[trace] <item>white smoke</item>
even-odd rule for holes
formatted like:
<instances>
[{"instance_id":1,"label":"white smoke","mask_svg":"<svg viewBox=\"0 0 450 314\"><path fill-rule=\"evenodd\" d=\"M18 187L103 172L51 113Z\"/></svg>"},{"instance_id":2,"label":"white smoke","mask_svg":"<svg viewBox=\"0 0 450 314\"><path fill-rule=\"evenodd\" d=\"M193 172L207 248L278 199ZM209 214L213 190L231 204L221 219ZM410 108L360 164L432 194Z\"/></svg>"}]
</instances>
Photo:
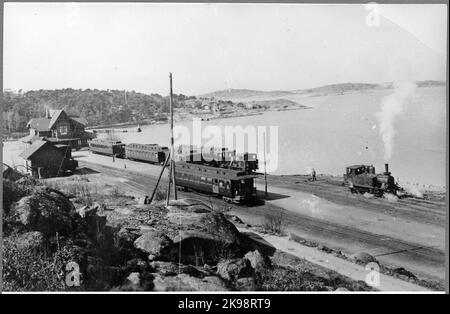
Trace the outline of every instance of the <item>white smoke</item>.
<instances>
[{"instance_id":1,"label":"white smoke","mask_svg":"<svg viewBox=\"0 0 450 314\"><path fill-rule=\"evenodd\" d=\"M416 197L417 198L423 198L423 193L417 186L413 185L404 185L406 186L402 186L406 192Z\"/></svg>"},{"instance_id":2,"label":"white smoke","mask_svg":"<svg viewBox=\"0 0 450 314\"><path fill-rule=\"evenodd\" d=\"M381 111L375 114L379 121L379 132L384 143L384 157L385 161L389 161L392 156L394 148L394 138L396 133L395 128L395 122L398 116L402 114L406 108L407 104L406 102L407 98L411 96L416 88L416 84L413 82L402 82L396 85L394 93L383 98L381 106Z\"/></svg>"}]
</instances>

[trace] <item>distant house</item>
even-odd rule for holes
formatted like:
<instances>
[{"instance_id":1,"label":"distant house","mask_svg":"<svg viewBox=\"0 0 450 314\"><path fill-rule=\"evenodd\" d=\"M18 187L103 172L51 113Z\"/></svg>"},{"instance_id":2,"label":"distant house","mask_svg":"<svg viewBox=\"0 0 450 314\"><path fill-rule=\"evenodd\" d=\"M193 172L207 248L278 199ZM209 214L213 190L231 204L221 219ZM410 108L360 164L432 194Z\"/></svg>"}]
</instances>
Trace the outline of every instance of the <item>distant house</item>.
<instances>
[{"instance_id":1,"label":"distant house","mask_svg":"<svg viewBox=\"0 0 450 314\"><path fill-rule=\"evenodd\" d=\"M56 144L46 140L36 140L26 149L22 152L19 156L26 160L26 168L30 170L33 176L39 178L57 176L68 170L73 170L78 166L78 162L72 159L70 146L66 145Z\"/></svg>"},{"instance_id":2,"label":"distant house","mask_svg":"<svg viewBox=\"0 0 450 314\"><path fill-rule=\"evenodd\" d=\"M28 122L27 127L30 131L30 135L22 139L23 142L33 143L36 140L44 138L52 142L69 145L73 147L87 146L87 141L90 137L88 133L84 131L87 123L85 119L79 117L69 116L67 114L64 110L47 110L45 118L33 118Z\"/></svg>"}]
</instances>

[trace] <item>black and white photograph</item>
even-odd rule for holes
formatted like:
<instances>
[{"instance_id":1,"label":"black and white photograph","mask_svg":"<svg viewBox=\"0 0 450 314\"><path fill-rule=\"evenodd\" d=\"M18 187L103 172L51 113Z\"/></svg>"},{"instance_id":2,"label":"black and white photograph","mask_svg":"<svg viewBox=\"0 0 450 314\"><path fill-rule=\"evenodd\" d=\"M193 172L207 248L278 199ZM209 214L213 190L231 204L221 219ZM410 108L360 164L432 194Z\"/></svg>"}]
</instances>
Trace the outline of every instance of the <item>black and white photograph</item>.
<instances>
[{"instance_id":1,"label":"black and white photograph","mask_svg":"<svg viewBox=\"0 0 450 314\"><path fill-rule=\"evenodd\" d=\"M94 2L7 2L3 2L2 73L2 200L1 293L152 294L187 293L173 308L209 311L218 308L270 310L272 294L335 294L448 293L448 80L448 1L399 3L326 3ZM207 300L209 294L228 295L220 304Z\"/></svg>"}]
</instances>

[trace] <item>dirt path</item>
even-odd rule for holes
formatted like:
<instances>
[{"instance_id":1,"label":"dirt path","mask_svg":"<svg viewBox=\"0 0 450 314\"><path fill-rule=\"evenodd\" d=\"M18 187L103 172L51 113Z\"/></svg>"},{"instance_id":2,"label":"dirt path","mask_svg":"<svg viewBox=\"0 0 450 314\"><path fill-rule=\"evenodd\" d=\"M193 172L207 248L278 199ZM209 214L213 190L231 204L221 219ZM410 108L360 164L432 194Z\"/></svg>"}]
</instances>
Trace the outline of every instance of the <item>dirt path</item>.
<instances>
[{"instance_id":1,"label":"dirt path","mask_svg":"<svg viewBox=\"0 0 450 314\"><path fill-rule=\"evenodd\" d=\"M335 271L354 280L361 281L366 281L366 278L371 275L370 271L365 269L365 267L356 264L331 255L310 247L305 246L289 240L288 237L282 237L270 235L266 235L249 230L240 228L240 231L250 236L255 233L258 237L252 237L257 241L261 238L263 239L273 246L280 250L298 257L303 258L313 263ZM368 282L374 288L381 291L431 291L425 288L387 275L379 274L379 280L375 278Z\"/></svg>"},{"instance_id":2,"label":"dirt path","mask_svg":"<svg viewBox=\"0 0 450 314\"><path fill-rule=\"evenodd\" d=\"M402 239L395 235L377 234L354 222L343 219L339 221L326 220L327 216L320 217L296 210L283 209L277 205L277 201L292 198L294 204L302 198L296 199L288 195L282 198L278 195L272 194L271 199L263 205L250 207L231 205L224 203L220 198L210 197L206 195L181 192L180 197L196 197L216 207L231 207L232 212L251 225L262 224L266 215L278 210L282 210L288 226L288 231L296 234L304 238L350 254L365 252L376 256L379 261L387 265L406 268L424 279L443 280L445 275L445 254L440 248ZM78 157L81 167L85 167L103 174L123 178L121 185L129 190L135 191L139 195L150 195L156 182L155 178L161 170L160 166L117 159L113 164L110 157L95 155L91 156L89 152L79 152ZM339 199L336 203L340 209L342 215L351 215L351 208L375 212L376 206L359 196L362 200L348 198L347 206L341 205L345 198ZM280 189L287 189L290 184L272 181L269 190L273 187ZM438 224L432 224L426 228L443 228ZM324 184L324 188L315 190L323 194L327 187L325 183L320 184ZM328 189L342 189L342 187L331 185ZM382 214L387 215L385 219L389 218L389 210ZM291 189L289 193L294 193L299 190ZM379 225L383 226L383 221L376 221ZM392 204L384 204L385 207L392 207ZM167 174L163 178L163 182L166 182ZM398 217L404 217L405 213ZM340 218L336 214L334 218ZM397 219L394 214L393 220Z\"/></svg>"}]
</instances>

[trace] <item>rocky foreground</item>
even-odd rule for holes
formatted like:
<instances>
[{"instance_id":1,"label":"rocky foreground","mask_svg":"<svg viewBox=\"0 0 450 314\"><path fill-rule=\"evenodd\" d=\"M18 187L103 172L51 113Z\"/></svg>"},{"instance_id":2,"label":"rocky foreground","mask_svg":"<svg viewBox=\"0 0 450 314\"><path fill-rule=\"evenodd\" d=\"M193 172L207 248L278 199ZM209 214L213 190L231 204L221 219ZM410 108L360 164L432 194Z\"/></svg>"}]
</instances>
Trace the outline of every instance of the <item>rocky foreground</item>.
<instances>
[{"instance_id":1,"label":"rocky foreground","mask_svg":"<svg viewBox=\"0 0 450 314\"><path fill-rule=\"evenodd\" d=\"M62 192L27 177L4 179L3 227L4 233L3 278L5 291L36 290L42 291L105 290L134 291L195 291L264 290L370 290L368 286L280 252L239 232L235 224L243 225L238 218L212 209L199 201L188 199L173 201L167 207L163 204L141 205L134 197L122 194L117 191L101 191L87 198L85 188Z\"/></svg>"}]
</instances>

